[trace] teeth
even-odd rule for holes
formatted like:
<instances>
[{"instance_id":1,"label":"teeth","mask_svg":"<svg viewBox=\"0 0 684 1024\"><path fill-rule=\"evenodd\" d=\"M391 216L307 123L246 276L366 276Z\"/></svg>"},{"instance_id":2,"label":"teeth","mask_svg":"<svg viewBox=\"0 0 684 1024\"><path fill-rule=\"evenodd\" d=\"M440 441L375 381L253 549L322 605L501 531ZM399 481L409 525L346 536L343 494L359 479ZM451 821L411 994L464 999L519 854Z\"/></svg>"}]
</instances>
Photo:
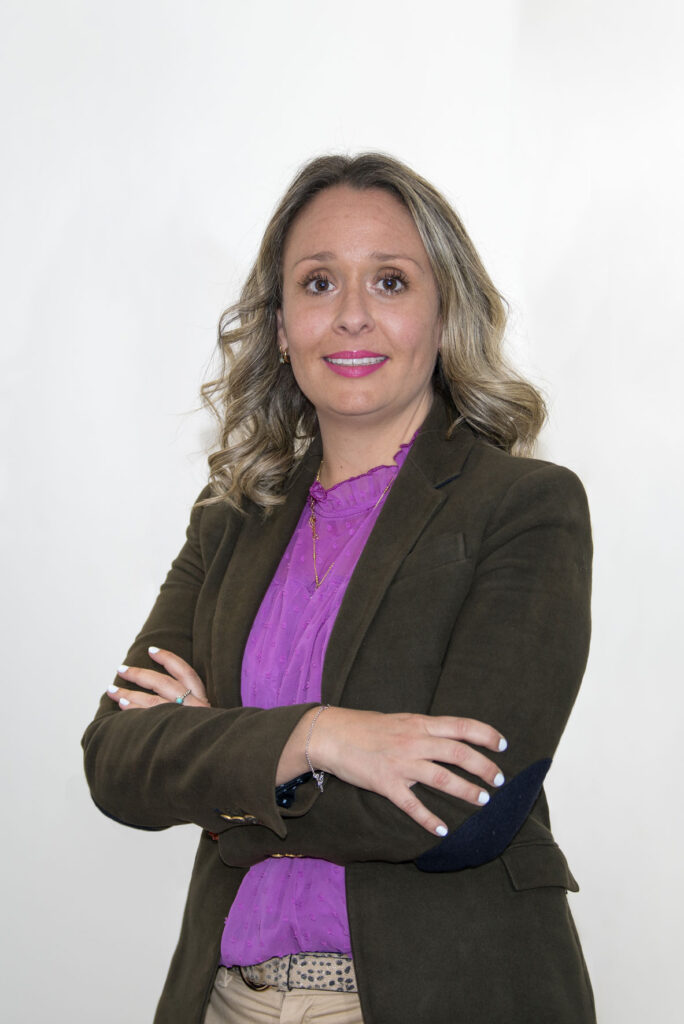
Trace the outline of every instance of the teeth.
<instances>
[{"instance_id":1,"label":"teeth","mask_svg":"<svg viewBox=\"0 0 684 1024\"><path fill-rule=\"evenodd\" d=\"M348 359L344 358L327 358L327 361L335 365L346 366L361 366L376 365L385 361L386 357L362 357L358 358L352 358Z\"/></svg>"}]
</instances>

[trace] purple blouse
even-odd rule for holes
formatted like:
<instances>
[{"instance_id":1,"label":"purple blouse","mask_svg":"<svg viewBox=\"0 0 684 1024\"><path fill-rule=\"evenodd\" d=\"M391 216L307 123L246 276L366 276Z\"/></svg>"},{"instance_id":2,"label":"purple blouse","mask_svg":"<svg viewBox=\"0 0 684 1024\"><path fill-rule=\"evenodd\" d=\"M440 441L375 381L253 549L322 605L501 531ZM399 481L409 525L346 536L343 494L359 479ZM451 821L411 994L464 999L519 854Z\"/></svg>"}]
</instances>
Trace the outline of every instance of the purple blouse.
<instances>
[{"instance_id":1,"label":"purple blouse","mask_svg":"<svg viewBox=\"0 0 684 1024\"><path fill-rule=\"evenodd\" d=\"M283 705L320 701L323 664L328 641L347 586L387 494L413 442L401 446L392 466L378 466L362 476L347 479L327 491L316 481L309 490L315 501L317 532L316 557L320 587L315 588L309 500L254 620L242 663L241 695L244 706L268 708ZM270 858L249 868L227 917L221 944L221 963L226 966L256 964L275 956L301 952L330 952L351 953L343 867L324 860L309 858Z\"/></svg>"}]
</instances>

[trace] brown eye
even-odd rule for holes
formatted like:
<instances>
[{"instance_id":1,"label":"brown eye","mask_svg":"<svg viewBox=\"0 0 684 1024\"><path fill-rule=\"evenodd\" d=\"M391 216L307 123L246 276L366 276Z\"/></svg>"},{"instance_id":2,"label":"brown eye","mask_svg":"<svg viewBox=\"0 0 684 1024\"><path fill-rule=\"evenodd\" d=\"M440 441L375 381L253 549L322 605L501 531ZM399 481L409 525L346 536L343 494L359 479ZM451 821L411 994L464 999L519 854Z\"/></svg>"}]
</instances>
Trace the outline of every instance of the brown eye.
<instances>
[{"instance_id":1,"label":"brown eye","mask_svg":"<svg viewBox=\"0 0 684 1024\"><path fill-rule=\"evenodd\" d=\"M331 281L325 274L318 272L310 275L304 279L301 283L304 290L312 294L321 295L327 294L331 288Z\"/></svg>"},{"instance_id":2,"label":"brown eye","mask_svg":"<svg viewBox=\"0 0 684 1024\"><path fill-rule=\"evenodd\" d=\"M381 279L379 283L382 291L387 294L397 294L406 289L406 283L404 277L398 273L385 274Z\"/></svg>"}]
</instances>

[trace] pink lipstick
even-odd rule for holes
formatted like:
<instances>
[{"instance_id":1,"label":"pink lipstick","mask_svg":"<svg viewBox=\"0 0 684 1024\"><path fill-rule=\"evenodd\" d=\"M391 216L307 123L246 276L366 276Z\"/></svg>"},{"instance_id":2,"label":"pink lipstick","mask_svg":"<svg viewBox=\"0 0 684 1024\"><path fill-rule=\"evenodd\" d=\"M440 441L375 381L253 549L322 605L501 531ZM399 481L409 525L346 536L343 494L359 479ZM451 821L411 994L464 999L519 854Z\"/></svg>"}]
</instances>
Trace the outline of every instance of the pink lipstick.
<instances>
[{"instance_id":1,"label":"pink lipstick","mask_svg":"<svg viewBox=\"0 0 684 1024\"><path fill-rule=\"evenodd\" d=\"M378 369L387 362L388 357L372 352L363 350L359 351L340 351L324 357L324 360L334 372L347 377L361 377L369 374Z\"/></svg>"}]
</instances>

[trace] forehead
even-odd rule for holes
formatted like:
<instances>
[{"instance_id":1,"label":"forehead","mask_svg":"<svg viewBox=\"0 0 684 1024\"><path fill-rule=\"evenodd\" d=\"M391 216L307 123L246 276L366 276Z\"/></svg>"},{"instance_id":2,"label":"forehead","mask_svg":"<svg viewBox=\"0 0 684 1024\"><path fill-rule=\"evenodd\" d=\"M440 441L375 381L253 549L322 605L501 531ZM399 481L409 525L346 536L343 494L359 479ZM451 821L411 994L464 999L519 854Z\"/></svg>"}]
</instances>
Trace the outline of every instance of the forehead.
<instances>
[{"instance_id":1,"label":"forehead","mask_svg":"<svg viewBox=\"0 0 684 1024\"><path fill-rule=\"evenodd\" d=\"M285 264L298 260L305 255L325 251L341 256L366 254L379 251L390 253L407 252L415 257L427 258L421 238L410 214L402 202L385 190L377 188L359 190L343 185L328 188L316 195L297 215L287 235L284 254Z\"/></svg>"}]
</instances>

